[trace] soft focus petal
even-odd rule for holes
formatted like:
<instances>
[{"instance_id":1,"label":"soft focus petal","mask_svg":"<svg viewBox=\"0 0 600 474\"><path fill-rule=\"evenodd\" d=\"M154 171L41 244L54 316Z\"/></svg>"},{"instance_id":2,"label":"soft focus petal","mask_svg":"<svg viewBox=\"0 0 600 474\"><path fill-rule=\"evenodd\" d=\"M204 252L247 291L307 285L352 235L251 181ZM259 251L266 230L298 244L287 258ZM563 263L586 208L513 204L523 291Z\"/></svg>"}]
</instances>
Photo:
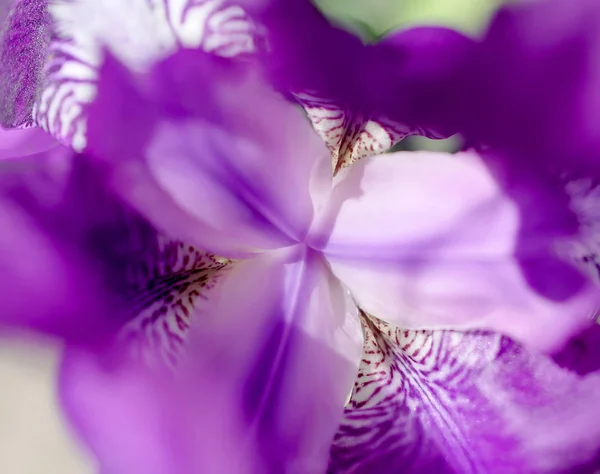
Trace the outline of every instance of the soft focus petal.
<instances>
[{"instance_id":1,"label":"soft focus petal","mask_svg":"<svg viewBox=\"0 0 600 474\"><path fill-rule=\"evenodd\" d=\"M69 175L70 152L62 147L45 154L0 162L0 216L2 232L0 239L0 270L2 290L0 297L0 321L6 331L6 326L24 327L76 340L101 339L107 328L99 322L104 310L104 293L99 291L98 282L94 274L87 271L89 267L84 257L70 247L72 240L62 238L70 231L66 229L48 228L46 224L52 221L57 227L67 224L72 230L75 222L66 223L63 219L54 220L65 204L64 195Z\"/></svg>"},{"instance_id":2,"label":"soft focus petal","mask_svg":"<svg viewBox=\"0 0 600 474\"><path fill-rule=\"evenodd\" d=\"M576 336L558 353L553 356L557 364L579 374L585 375L591 372L600 372L600 324L595 324Z\"/></svg>"},{"instance_id":3,"label":"soft focus petal","mask_svg":"<svg viewBox=\"0 0 600 474\"><path fill-rule=\"evenodd\" d=\"M129 474L135 472L147 474L220 474L224 473L255 474L262 472L241 437L241 407L228 400L217 379L206 370L184 371L177 379L173 374L154 371L127 361L116 361L113 354L101 355L74 348L67 349L60 376L60 391L61 401L68 417L79 435L92 451L99 462L101 472L108 474Z\"/></svg>"},{"instance_id":4,"label":"soft focus petal","mask_svg":"<svg viewBox=\"0 0 600 474\"><path fill-rule=\"evenodd\" d=\"M136 89L133 77L113 60L108 60L103 69L99 95L90 115L90 150L107 164L116 189L153 221L160 228L218 254L230 257L240 256L267 248L282 247L303 239L313 215L313 196L309 193L312 177L330 179L328 151L298 110L270 91L253 68L217 60L202 52L183 50L155 66L151 74L143 78L147 86Z\"/></svg>"},{"instance_id":5,"label":"soft focus petal","mask_svg":"<svg viewBox=\"0 0 600 474\"><path fill-rule=\"evenodd\" d=\"M463 85L465 70L471 62L475 42L470 38L452 29L440 27L422 26L391 33L375 46L366 69L371 73L367 76L365 87L365 101L374 111L375 116L392 123L396 122L405 124L416 134L434 138L445 138L461 130L458 122L451 119L464 106L457 91Z\"/></svg>"},{"instance_id":6,"label":"soft focus petal","mask_svg":"<svg viewBox=\"0 0 600 474\"><path fill-rule=\"evenodd\" d=\"M454 31L439 27L422 27L392 33L377 44L367 45L351 33L329 22L309 0L273 0L265 2L246 2L242 4L266 28L267 51L262 55L270 70L273 81L282 91L292 92L305 107L318 132L325 137L334 155L338 169L358 158L385 151L394 142L408 135L420 134L435 138L445 137L457 130L439 119L438 115L452 104L448 92L453 90L448 87L463 68L463 62L470 57L473 41Z\"/></svg>"},{"instance_id":7,"label":"soft focus petal","mask_svg":"<svg viewBox=\"0 0 600 474\"><path fill-rule=\"evenodd\" d=\"M180 46L199 48L223 57L231 57L254 51L254 28L239 7L226 5L220 0L205 0L190 2L167 0L163 2L148 2L144 0L130 0L126 2L118 0L55 0L50 8L58 33L51 45L43 91L36 107L35 118L40 125L64 142L80 150L86 147L86 126L87 108L96 94L98 69L102 63L102 48L107 48L128 67L138 70L146 69L152 62L168 55Z\"/></svg>"},{"instance_id":8,"label":"soft focus petal","mask_svg":"<svg viewBox=\"0 0 600 474\"><path fill-rule=\"evenodd\" d=\"M267 472L323 472L327 462L328 451L357 371L362 345L362 335L355 305L347 293L329 272L321 258L311 251L299 246L266 254L236 265L215 289L203 314L203 324L196 326L197 333L190 339L198 357L205 357L222 376L231 382L232 396L242 397L248 430L244 435L251 440L257 437L260 447L259 453L267 460Z\"/></svg>"},{"instance_id":9,"label":"soft focus petal","mask_svg":"<svg viewBox=\"0 0 600 474\"><path fill-rule=\"evenodd\" d=\"M503 7L495 17L473 56L471 67L466 69L462 93L458 98L461 106L449 120L463 120L462 129L470 141L495 146L507 152L513 166L522 166L525 161L539 169L555 169L580 172L597 171L599 162L600 134L597 118L600 111L600 97L598 90L600 67L598 60L600 49L600 4L593 0L535 0L526 2L519 2Z\"/></svg>"},{"instance_id":10,"label":"soft focus petal","mask_svg":"<svg viewBox=\"0 0 600 474\"><path fill-rule=\"evenodd\" d=\"M490 333L441 331L409 331L385 324L367 315L364 323L367 340L360 371L352 398L332 449L331 472L366 474L376 472L435 473L480 472L509 473L518 472L554 474L560 472L594 472L592 465L600 438L600 431L595 421L598 417L596 400L600 389L600 373L580 377L562 369L543 356L529 353L510 341Z\"/></svg>"},{"instance_id":11,"label":"soft focus petal","mask_svg":"<svg viewBox=\"0 0 600 474\"><path fill-rule=\"evenodd\" d=\"M360 80L362 76L355 74L365 62L366 50L361 40L353 34L333 25L325 18L311 1L301 0L272 0L261 2L243 2L242 6L256 18L258 23L264 26L268 48L265 59L271 71L273 81L282 91L298 93L314 93L317 97L335 101L342 104L347 104L350 98L357 99L356 94L361 88Z\"/></svg>"},{"instance_id":12,"label":"soft focus petal","mask_svg":"<svg viewBox=\"0 0 600 474\"><path fill-rule=\"evenodd\" d=\"M0 205L3 222L1 259L3 288L1 318L4 325L22 326L56 335L72 342L98 342L111 335L128 320L129 315L124 303L130 296L133 269L144 264L157 246L156 231L109 191L103 188L98 171L90 168L82 156L73 156L69 149L59 146L47 153L0 162Z\"/></svg>"},{"instance_id":13,"label":"soft focus petal","mask_svg":"<svg viewBox=\"0 0 600 474\"><path fill-rule=\"evenodd\" d=\"M32 109L37 98L48 46L50 42L51 30L51 19L47 9L48 0L15 0L5 21L0 10L0 126L9 127L17 127L33 125Z\"/></svg>"},{"instance_id":14,"label":"soft focus petal","mask_svg":"<svg viewBox=\"0 0 600 474\"><path fill-rule=\"evenodd\" d=\"M384 320L409 328L476 328L493 329L544 350L552 350L588 324L600 302L600 291L571 265L559 259L560 241L578 229L573 226L573 216L556 211L550 196L535 194L529 189L512 191L521 199L515 200L504 192L475 154L450 155L423 153L400 153L394 156L371 158L353 166L335 188L332 200L312 234L314 245L323 249L333 271L350 289L359 306Z\"/></svg>"},{"instance_id":15,"label":"soft focus petal","mask_svg":"<svg viewBox=\"0 0 600 474\"><path fill-rule=\"evenodd\" d=\"M0 127L0 159L24 157L44 152L60 145L53 137L42 130L37 128L31 128L20 130L6 130Z\"/></svg>"}]
</instances>

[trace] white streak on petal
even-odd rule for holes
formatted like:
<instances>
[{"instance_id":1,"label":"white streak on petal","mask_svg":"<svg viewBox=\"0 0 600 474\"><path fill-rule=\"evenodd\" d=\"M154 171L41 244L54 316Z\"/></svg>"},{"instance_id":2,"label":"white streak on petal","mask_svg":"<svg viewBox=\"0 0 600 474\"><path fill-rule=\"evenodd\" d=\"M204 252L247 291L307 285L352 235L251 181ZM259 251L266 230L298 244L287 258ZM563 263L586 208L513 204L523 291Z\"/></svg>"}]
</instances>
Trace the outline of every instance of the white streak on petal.
<instances>
[{"instance_id":1,"label":"white streak on petal","mask_svg":"<svg viewBox=\"0 0 600 474\"><path fill-rule=\"evenodd\" d=\"M102 61L102 49L106 48L125 65L136 71L144 71L154 62L163 58L180 46L192 48L200 47L207 51L221 56L230 57L254 51L254 26L238 6L227 5L220 0L52 0L49 9L55 23L55 36L49 48L46 70L46 80L34 109L36 123L66 144L70 144L80 151L85 147L86 139L85 109L95 96L97 70ZM78 104L62 100L71 94Z\"/></svg>"}]
</instances>

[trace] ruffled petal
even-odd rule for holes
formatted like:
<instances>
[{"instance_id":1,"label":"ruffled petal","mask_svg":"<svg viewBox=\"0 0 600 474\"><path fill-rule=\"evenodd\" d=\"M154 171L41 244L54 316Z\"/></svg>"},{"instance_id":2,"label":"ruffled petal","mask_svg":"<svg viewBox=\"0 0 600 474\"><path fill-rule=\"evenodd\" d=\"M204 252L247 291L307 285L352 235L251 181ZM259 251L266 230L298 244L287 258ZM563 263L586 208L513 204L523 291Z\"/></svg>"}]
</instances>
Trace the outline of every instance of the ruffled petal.
<instances>
[{"instance_id":1,"label":"ruffled petal","mask_svg":"<svg viewBox=\"0 0 600 474\"><path fill-rule=\"evenodd\" d=\"M405 331L366 315L364 321L367 340L355 389L332 449L330 471L336 474L386 472L421 473L426 472L453 473L460 472L529 473L592 472L600 439L600 431L595 423L597 406L595 402L600 389L600 372L581 377L562 369L544 356L529 353L510 341L492 333L440 331Z\"/></svg>"},{"instance_id":2,"label":"ruffled petal","mask_svg":"<svg viewBox=\"0 0 600 474\"><path fill-rule=\"evenodd\" d=\"M111 0L55 0L49 8L55 23L56 33L50 46L40 98L36 105L34 113L37 123L65 143L72 145L79 150L84 149L87 143L86 132L87 108L96 95L98 69L102 63L102 48L107 48L127 66L136 70L145 69L153 62L171 53L179 47L201 48L216 55L228 57L254 52L254 27L239 7L226 5L220 0L187 1L183 0L169 0L162 2L148 2L144 0L130 0L124 10L123 2Z\"/></svg>"},{"instance_id":3,"label":"ruffled petal","mask_svg":"<svg viewBox=\"0 0 600 474\"><path fill-rule=\"evenodd\" d=\"M328 451L357 371L362 345L362 335L356 307L318 255L302 247L295 247L263 255L236 265L215 289L201 317L203 322L190 339L192 354L206 358L224 379L231 381L232 396L242 397L248 438L258 440L259 452L267 464L266 472L323 472L327 462Z\"/></svg>"},{"instance_id":4,"label":"ruffled petal","mask_svg":"<svg viewBox=\"0 0 600 474\"><path fill-rule=\"evenodd\" d=\"M244 2L243 6L248 9L266 29L267 52L262 56L270 69L273 82L285 93L291 92L305 108L317 131L326 141L333 155L335 171L357 159L386 151L397 141L409 135L419 134L434 138L444 138L457 131L437 118L439 109L450 105L446 86L462 68L462 64L470 55L473 41L454 31L445 28L423 27L392 33L377 44L365 46L359 38L328 21L311 2L303 0L275 0L264 2Z\"/></svg>"},{"instance_id":5,"label":"ruffled petal","mask_svg":"<svg viewBox=\"0 0 600 474\"><path fill-rule=\"evenodd\" d=\"M590 322L600 302L600 291L570 264L562 260L560 244L577 231L571 214L556 212L552 194L547 196L534 189L513 189L513 196L505 193L475 154L450 155L421 153L400 153L393 157L370 158L350 168L334 190L333 197L312 234L312 245L323 250L335 273L350 289L359 306L385 320L409 328L475 328L496 330L543 350L551 350L558 347Z\"/></svg>"},{"instance_id":6,"label":"ruffled petal","mask_svg":"<svg viewBox=\"0 0 600 474\"><path fill-rule=\"evenodd\" d=\"M504 151L510 166L521 167L528 164L538 171L551 170L598 173L600 141L597 124L600 102L597 85L600 80L600 69L597 61L600 45L600 3L590 0L573 2L566 0L541 0L506 5L495 16L486 34L477 47L469 67L465 68L461 92L454 93L461 105L448 120L462 121L462 130L471 142L494 146Z\"/></svg>"},{"instance_id":7,"label":"ruffled petal","mask_svg":"<svg viewBox=\"0 0 600 474\"><path fill-rule=\"evenodd\" d=\"M7 128L31 126L35 123L32 114L32 110L38 94L48 47L51 35L51 19L47 7L48 0L16 0L9 11L6 21L0 22L0 125Z\"/></svg>"},{"instance_id":8,"label":"ruffled petal","mask_svg":"<svg viewBox=\"0 0 600 474\"><path fill-rule=\"evenodd\" d=\"M245 474L260 474L259 461L253 456L241 436L241 407L228 400L225 391L220 389L220 381L207 370L185 371L178 379L172 374L149 370L130 361L116 360L114 353L100 354L69 347L62 365L59 388L62 405L77 433L92 451L100 465L100 472L108 474L128 474L134 472L149 474L193 474L197 473L218 474L226 472Z\"/></svg>"},{"instance_id":9,"label":"ruffled petal","mask_svg":"<svg viewBox=\"0 0 600 474\"><path fill-rule=\"evenodd\" d=\"M0 159L5 159L23 157L45 152L60 145L53 137L42 130L37 128L30 128L22 130L6 130L0 127Z\"/></svg>"},{"instance_id":10,"label":"ruffled petal","mask_svg":"<svg viewBox=\"0 0 600 474\"><path fill-rule=\"evenodd\" d=\"M90 115L90 151L105 162L116 189L161 228L178 237L220 255L238 257L270 248L282 247L303 239L313 216L313 200L330 191L329 157L326 148L298 111L267 88L254 68L216 60L203 52L183 50L159 64L143 79L147 86L138 88L129 72L113 60L108 60L103 68L100 92ZM315 186L319 186L322 192L315 192Z\"/></svg>"}]
</instances>

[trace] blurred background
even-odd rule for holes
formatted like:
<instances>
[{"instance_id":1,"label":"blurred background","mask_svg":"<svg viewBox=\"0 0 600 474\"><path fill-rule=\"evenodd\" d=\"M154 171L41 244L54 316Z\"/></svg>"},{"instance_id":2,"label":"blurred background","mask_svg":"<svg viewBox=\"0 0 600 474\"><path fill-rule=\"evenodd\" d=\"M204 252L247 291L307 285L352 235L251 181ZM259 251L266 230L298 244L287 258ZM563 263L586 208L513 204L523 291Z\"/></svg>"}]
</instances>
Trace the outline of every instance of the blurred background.
<instances>
[{"instance_id":1,"label":"blurred background","mask_svg":"<svg viewBox=\"0 0 600 474\"><path fill-rule=\"evenodd\" d=\"M95 471L93 462L79 448L74 438L62 421L55 397L55 384L60 348L46 341L40 341L34 344L5 339L0 342L0 474L87 474ZM345 25L368 41L375 41L390 30L416 25L435 24L449 26L473 35L480 33L501 0L318 0L317 4L330 18ZM412 139L401 147L407 149L453 149L457 145L451 141L433 142L421 139ZM0 9L0 20L6 14Z\"/></svg>"}]
</instances>

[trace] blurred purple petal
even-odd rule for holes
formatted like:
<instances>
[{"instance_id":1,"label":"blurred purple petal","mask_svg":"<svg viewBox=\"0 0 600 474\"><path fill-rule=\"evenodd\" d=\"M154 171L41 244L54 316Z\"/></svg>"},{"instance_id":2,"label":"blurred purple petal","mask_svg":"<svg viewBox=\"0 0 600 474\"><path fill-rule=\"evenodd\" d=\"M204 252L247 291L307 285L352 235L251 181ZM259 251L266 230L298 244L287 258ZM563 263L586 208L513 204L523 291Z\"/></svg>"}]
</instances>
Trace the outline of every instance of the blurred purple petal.
<instances>
[{"instance_id":1,"label":"blurred purple petal","mask_svg":"<svg viewBox=\"0 0 600 474\"><path fill-rule=\"evenodd\" d=\"M463 89L459 99L463 105L450 120L462 120L465 134L470 141L494 146L506 152L514 166L523 166L526 162L537 169L583 172L596 171L598 167L598 152L600 148L600 135L597 123L600 106L597 84L600 80L600 69L597 61L600 45L600 4L592 0L538 0L507 5L498 12L473 56L471 67L465 70Z\"/></svg>"},{"instance_id":2,"label":"blurred purple petal","mask_svg":"<svg viewBox=\"0 0 600 474\"><path fill-rule=\"evenodd\" d=\"M470 38L452 29L440 27L420 26L401 31L393 32L377 44L368 68L371 73L367 76L366 93L366 100L370 107L388 120L403 123L413 129L414 133L432 138L445 138L461 130L458 122L452 120L453 115L463 108L462 98L457 93L458 88L463 86L465 69L469 66L476 43Z\"/></svg>"},{"instance_id":3,"label":"blurred purple petal","mask_svg":"<svg viewBox=\"0 0 600 474\"><path fill-rule=\"evenodd\" d=\"M62 404L68 417L98 459L101 473L120 474L139 472L146 474L194 474L198 473L219 474L227 472L245 474L258 474L262 472L241 436L241 411L239 406L227 399L224 391L220 389L220 381L206 370L187 371L177 375L155 371L128 361L114 360L115 354L102 355L73 348L67 350L60 377L60 394Z\"/></svg>"},{"instance_id":4,"label":"blurred purple petal","mask_svg":"<svg viewBox=\"0 0 600 474\"><path fill-rule=\"evenodd\" d=\"M24 157L47 151L54 147L56 147L60 144L50 135L38 128L31 128L20 130L6 130L0 127L0 159Z\"/></svg>"},{"instance_id":5,"label":"blurred purple petal","mask_svg":"<svg viewBox=\"0 0 600 474\"><path fill-rule=\"evenodd\" d=\"M15 0L6 20L0 20L0 125L8 128L34 125L32 110L37 99L51 33L51 20L47 6L48 0Z\"/></svg>"},{"instance_id":6,"label":"blurred purple petal","mask_svg":"<svg viewBox=\"0 0 600 474\"><path fill-rule=\"evenodd\" d=\"M129 316L123 303L128 299L132 283L129 279L134 268L144 263L157 244L156 231L103 187L98 171L91 169L82 156L74 156L69 149L59 146L46 153L0 162L0 205L4 222L2 236L1 264L3 271L2 324L15 325L50 333L72 342L101 342L123 324Z\"/></svg>"},{"instance_id":7,"label":"blurred purple petal","mask_svg":"<svg viewBox=\"0 0 600 474\"><path fill-rule=\"evenodd\" d=\"M600 324L595 324L572 339L559 353L554 355L554 359L557 364L579 374L584 375L593 372L600 372Z\"/></svg>"},{"instance_id":8,"label":"blurred purple petal","mask_svg":"<svg viewBox=\"0 0 600 474\"><path fill-rule=\"evenodd\" d=\"M333 196L312 235L313 242L322 248L335 273L350 289L360 307L382 319L407 328L475 328L496 330L540 349L551 350L591 323L589 318L600 305L600 291L570 264L562 261L557 251L559 239L573 235L572 221L555 213L547 200L529 198L527 213L536 217L522 223L517 205L502 190L475 154L450 155L427 153L399 153L395 156L366 159L349 169L334 190Z\"/></svg>"},{"instance_id":9,"label":"blurred purple petal","mask_svg":"<svg viewBox=\"0 0 600 474\"><path fill-rule=\"evenodd\" d=\"M225 379L231 381L232 396L242 397L248 438L259 440L261 454L268 464L267 472L322 472L325 468L330 446L357 371L362 345L362 336L356 307L349 295L332 276L324 263L317 255L301 246L265 254L245 262L237 263L214 291L202 316L204 322L194 328L191 341L197 357L206 358Z\"/></svg>"},{"instance_id":10,"label":"blurred purple petal","mask_svg":"<svg viewBox=\"0 0 600 474\"><path fill-rule=\"evenodd\" d=\"M393 33L379 43L365 46L359 38L328 21L309 0L274 0L269 2L243 2L244 6L266 27L267 51L263 57L271 72L272 81L283 91L297 94L302 105L306 102L305 96L309 95L308 110L319 131L339 128L342 123L346 128L342 133L365 131L370 121L392 131L390 135L379 134L384 141L400 139L411 134L421 134L435 138L445 137L458 131L440 119L439 113L456 104L447 93L454 90L448 87L462 72L464 62L470 58L473 41L457 32L442 27L421 27ZM315 101L327 103L319 114L315 109ZM342 156L343 161L353 161L348 157ZM331 112L332 118L327 118L327 110Z\"/></svg>"},{"instance_id":11,"label":"blurred purple petal","mask_svg":"<svg viewBox=\"0 0 600 474\"><path fill-rule=\"evenodd\" d=\"M383 323L365 314L364 322L367 341L353 396L333 446L330 469L332 473L354 473L391 472L420 473L493 472L498 473L529 472L553 474L559 472L594 472L589 463L594 462L600 434L595 422L598 415L595 400L600 389L600 373L581 378L561 369L543 356L528 353L517 345L494 334L477 332L463 333L448 331L408 331Z\"/></svg>"},{"instance_id":12,"label":"blurred purple petal","mask_svg":"<svg viewBox=\"0 0 600 474\"><path fill-rule=\"evenodd\" d=\"M281 247L302 239L307 231L313 212L313 196L309 192L309 184L314 173L329 165L329 157L325 147L299 112L265 87L253 67L218 60L198 51L183 50L159 64L144 78L145 86L136 88L135 81L123 67L109 58L103 68L99 93L90 117L90 151L110 165L113 183L117 190L153 221L159 227L211 251L227 257L245 255L264 249Z\"/></svg>"},{"instance_id":13,"label":"blurred purple petal","mask_svg":"<svg viewBox=\"0 0 600 474\"><path fill-rule=\"evenodd\" d=\"M86 262L57 235L48 232L44 221L52 218L45 212L51 213L63 205L62 196L69 175L70 151L58 146L46 154L0 162L0 217L3 229L0 246L0 263L3 289L0 299L0 312L3 325L19 326L59 335L77 340L88 339L95 330L99 333L95 337L102 338L102 328L98 328L98 318L103 309L102 296L94 294L92 282L97 282L92 273L88 274ZM27 208L23 200L35 208ZM82 313L87 315L87 321L82 318ZM43 212L39 206L45 206Z\"/></svg>"},{"instance_id":14,"label":"blurred purple petal","mask_svg":"<svg viewBox=\"0 0 600 474\"><path fill-rule=\"evenodd\" d=\"M35 117L38 124L65 143L72 145L79 150L83 150L87 144L86 133L87 108L96 95L98 71L103 59L102 48L106 48L128 67L137 70L144 70L153 62L166 56L181 46L201 49L219 56L230 57L243 55L254 51L254 27L239 7L226 5L220 0L148 2L144 0L133 0L128 3L128 14L123 14L121 2L110 0L55 0L50 8L58 32L50 46L50 51L42 93L36 107Z\"/></svg>"}]
</instances>

